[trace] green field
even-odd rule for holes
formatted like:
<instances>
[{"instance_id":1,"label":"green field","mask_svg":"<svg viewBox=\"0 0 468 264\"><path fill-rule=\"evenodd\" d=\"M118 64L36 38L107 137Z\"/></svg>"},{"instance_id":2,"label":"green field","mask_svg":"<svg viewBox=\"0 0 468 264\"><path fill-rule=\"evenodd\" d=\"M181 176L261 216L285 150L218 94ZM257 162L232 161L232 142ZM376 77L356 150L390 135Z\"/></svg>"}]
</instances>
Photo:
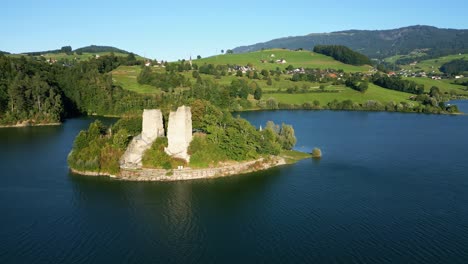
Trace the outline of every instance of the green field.
<instances>
[{"instance_id":1,"label":"green field","mask_svg":"<svg viewBox=\"0 0 468 264\"><path fill-rule=\"evenodd\" d=\"M442 73L438 70L443 64L451 61L456 59L460 59L465 58L463 59L468 60L468 54L458 54L454 55L450 55L437 58L433 59L425 60L419 62L414 66L407 65L403 65L401 66L402 68L414 71L421 71L421 70L427 73L432 73L430 72L438 73Z\"/></svg>"},{"instance_id":2,"label":"green field","mask_svg":"<svg viewBox=\"0 0 468 264\"><path fill-rule=\"evenodd\" d=\"M369 100L375 100L384 103L392 101L397 103L402 102L416 102L408 100L412 94L386 89L369 83L369 89L364 93L359 92L344 86L332 86L341 91L337 93L303 93L295 94L279 93L265 94L263 99L274 98L279 102L290 104L302 104L307 102L311 103L315 100L318 100L322 106L334 100L342 101L348 99L358 103L363 103Z\"/></svg>"},{"instance_id":3,"label":"green field","mask_svg":"<svg viewBox=\"0 0 468 264\"><path fill-rule=\"evenodd\" d=\"M440 80L434 80L429 78L417 77L407 77L403 79L405 79L413 81L420 84L424 84L426 92L430 92L429 91L432 86L437 86L442 93L454 93L456 94L468 96L468 91L467 91L465 86L449 83L453 81L453 80L446 79Z\"/></svg>"},{"instance_id":4,"label":"green field","mask_svg":"<svg viewBox=\"0 0 468 264\"><path fill-rule=\"evenodd\" d=\"M261 87L263 91L277 91L278 89L285 90L288 88L296 86L300 88L304 86L308 87L310 89L314 89L314 88L318 89L320 85L319 83L313 83L304 81L294 82L290 81L291 76L289 75L282 74L279 81L277 81L272 77L272 86L267 85L267 80L249 79L246 77L237 77L234 75L230 75L224 76L220 79L215 79L215 76L211 75L201 74L199 75L204 79L209 79L214 81L222 85L230 85L233 80L240 79L245 79L248 83L255 82ZM192 73L190 72L181 73L188 78L192 78Z\"/></svg>"},{"instance_id":5,"label":"green field","mask_svg":"<svg viewBox=\"0 0 468 264\"><path fill-rule=\"evenodd\" d=\"M113 81L114 84L120 86L125 89L139 93L146 94L156 94L161 92L161 90L149 85L142 85L137 82L137 77L141 71L141 66L120 66L111 72Z\"/></svg>"},{"instance_id":6,"label":"green field","mask_svg":"<svg viewBox=\"0 0 468 264\"><path fill-rule=\"evenodd\" d=\"M348 72L366 72L372 67L368 66L356 66L345 64L335 60L331 57L308 51L295 51L280 49L272 49L270 50L259 51L248 53L228 54L219 55L192 61L200 65L206 63L208 64L223 65L227 64L244 66L250 63L258 70L264 69L273 70L278 67L282 70L289 65L292 65L297 68L303 67L306 68L318 68L325 69L330 68L337 69L341 69ZM271 63L267 61L273 60L286 59L286 64ZM261 60L266 60L266 63L262 63ZM274 54L274 58L270 56Z\"/></svg>"}]
</instances>

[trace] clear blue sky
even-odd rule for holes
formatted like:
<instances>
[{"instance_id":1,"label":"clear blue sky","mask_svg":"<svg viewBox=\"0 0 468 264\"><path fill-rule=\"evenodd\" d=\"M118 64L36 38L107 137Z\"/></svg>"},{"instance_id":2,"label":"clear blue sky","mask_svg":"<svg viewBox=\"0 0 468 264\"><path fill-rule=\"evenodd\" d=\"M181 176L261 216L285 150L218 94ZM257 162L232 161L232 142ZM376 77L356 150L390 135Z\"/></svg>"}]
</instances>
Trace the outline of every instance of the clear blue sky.
<instances>
[{"instance_id":1,"label":"clear blue sky","mask_svg":"<svg viewBox=\"0 0 468 264\"><path fill-rule=\"evenodd\" d=\"M387 29L418 24L449 28L468 29L468 0L410 1L406 0L378 1L297 0L293 1L249 1L239 0L219 1L135 0L115 1L85 0L81 1L19 0L7 0L0 4L1 8L0 23L2 27L0 42L0 50L16 53L55 49L69 44L74 49L92 44L113 46L155 59L173 60L198 55L206 57L237 46L267 41L274 38L351 29Z\"/></svg>"}]
</instances>

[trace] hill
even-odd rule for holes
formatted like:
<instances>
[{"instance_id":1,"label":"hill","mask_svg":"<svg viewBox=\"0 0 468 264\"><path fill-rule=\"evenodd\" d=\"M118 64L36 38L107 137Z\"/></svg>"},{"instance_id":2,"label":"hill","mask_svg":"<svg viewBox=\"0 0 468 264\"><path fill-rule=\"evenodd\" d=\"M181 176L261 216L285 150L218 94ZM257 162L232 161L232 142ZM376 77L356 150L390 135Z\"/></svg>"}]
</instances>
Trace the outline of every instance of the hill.
<instances>
[{"instance_id":1,"label":"hill","mask_svg":"<svg viewBox=\"0 0 468 264\"><path fill-rule=\"evenodd\" d=\"M405 69L416 71L423 71L427 73L435 73L440 74L440 67L444 64L454 60L461 59L463 59L468 60L468 53L466 54L456 54L439 57L433 58L434 59L421 60L417 60L417 58L414 58L414 63L409 64L401 66L404 70Z\"/></svg>"},{"instance_id":2,"label":"hill","mask_svg":"<svg viewBox=\"0 0 468 264\"><path fill-rule=\"evenodd\" d=\"M266 69L267 70L274 70L278 67L283 69L289 65L293 65L295 67L328 69L326 68L341 69L348 72L357 72L368 71L371 67L367 65L361 66L356 66L345 64L336 60L331 57L313 52L307 51L296 51L280 49L271 49L269 50L265 50L246 53L234 54L226 54L195 60L193 62L199 65L203 65L204 63L218 65L223 64L240 65L244 66L250 64L258 70ZM285 59L285 63L278 63L275 61Z\"/></svg>"},{"instance_id":3,"label":"hill","mask_svg":"<svg viewBox=\"0 0 468 264\"><path fill-rule=\"evenodd\" d=\"M0 50L0 54L5 54L3 55L7 54L11 54L9 52L1 51Z\"/></svg>"},{"instance_id":4,"label":"hill","mask_svg":"<svg viewBox=\"0 0 468 264\"><path fill-rule=\"evenodd\" d=\"M64 46L59 49L43 51L26 52L20 53L23 55L36 56L56 54L67 53L65 54L72 55L73 53L80 54L84 53L97 54L107 54L112 52L115 53L123 54L127 55L131 53L127 51L110 46L103 46L92 45L84 47L73 50L71 46Z\"/></svg>"},{"instance_id":5,"label":"hill","mask_svg":"<svg viewBox=\"0 0 468 264\"><path fill-rule=\"evenodd\" d=\"M103 46L92 45L88 46L80 48L74 50L74 52L79 53L97 53L110 52L126 54L130 54L132 52L130 52L110 46Z\"/></svg>"},{"instance_id":6,"label":"hill","mask_svg":"<svg viewBox=\"0 0 468 264\"><path fill-rule=\"evenodd\" d=\"M124 50L109 46L100 46L92 45L72 50L71 46L65 46L60 49L55 50L32 52L28 52L19 54L15 54L5 53L9 56L14 57L20 57L25 55L33 57L40 60L45 58L46 60L63 62L68 63L74 61L80 61L87 60L91 58L96 58L102 56L113 54L118 57L125 57L134 54L137 60L145 60L147 59L140 56L130 52Z\"/></svg>"},{"instance_id":7,"label":"hill","mask_svg":"<svg viewBox=\"0 0 468 264\"><path fill-rule=\"evenodd\" d=\"M399 54L408 54L417 49L423 49L427 55L433 57L451 54L468 53L468 29L442 29L430 26L421 26L419 25L387 30L354 30L340 31L328 33L315 33L304 36L286 37L252 45L238 47L233 49L234 53L242 53L255 51L263 49L279 48L296 49L301 48L311 50L317 45L345 45L352 49L372 58L383 58Z\"/></svg>"}]
</instances>

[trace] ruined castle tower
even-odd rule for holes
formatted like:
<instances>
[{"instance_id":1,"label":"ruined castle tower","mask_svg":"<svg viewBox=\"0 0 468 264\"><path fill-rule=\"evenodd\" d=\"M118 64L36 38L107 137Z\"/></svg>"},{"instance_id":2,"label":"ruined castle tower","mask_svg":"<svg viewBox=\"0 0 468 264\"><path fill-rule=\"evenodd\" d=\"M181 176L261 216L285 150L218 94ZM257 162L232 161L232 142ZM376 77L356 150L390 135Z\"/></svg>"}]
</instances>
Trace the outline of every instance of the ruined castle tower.
<instances>
[{"instance_id":1,"label":"ruined castle tower","mask_svg":"<svg viewBox=\"0 0 468 264\"><path fill-rule=\"evenodd\" d=\"M143 113L142 130L141 134L133 138L126 151L120 160L120 166L124 168L142 168L142 158L145 151L150 148L157 137L165 136L164 135L163 116L160 110L153 109L151 110L147 110L145 109Z\"/></svg>"},{"instance_id":2,"label":"ruined castle tower","mask_svg":"<svg viewBox=\"0 0 468 264\"><path fill-rule=\"evenodd\" d=\"M154 141L157 137L161 137L164 136L163 116L160 109L145 109L143 113L142 130L142 139L146 141Z\"/></svg>"},{"instance_id":3,"label":"ruined castle tower","mask_svg":"<svg viewBox=\"0 0 468 264\"><path fill-rule=\"evenodd\" d=\"M168 147L164 149L168 155L179 158L189 161L190 157L187 152L189 146L192 139L192 126L191 111L190 107L184 106L180 106L176 112L170 112L169 119L167 135L168 141Z\"/></svg>"}]
</instances>

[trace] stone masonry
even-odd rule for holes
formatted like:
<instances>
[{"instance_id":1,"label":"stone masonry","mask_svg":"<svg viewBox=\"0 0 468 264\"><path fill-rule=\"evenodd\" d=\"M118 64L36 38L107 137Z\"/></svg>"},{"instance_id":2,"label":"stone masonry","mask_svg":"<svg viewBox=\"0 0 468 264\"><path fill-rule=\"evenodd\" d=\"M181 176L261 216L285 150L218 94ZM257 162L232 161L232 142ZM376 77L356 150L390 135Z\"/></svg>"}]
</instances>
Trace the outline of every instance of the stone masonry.
<instances>
[{"instance_id":1,"label":"stone masonry","mask_svg":"<svg viewBox=\"0 0 468 264\"><path fill-rule=\"evenodd\" d=\"M176 112L170 112L169 119L167 135L168 141L168 147L164 149L168 155L186 160L188 162L190 158L187 152L189 146L192 140L192 129L191 108L187 106L180 106Z\"/></svg>"},{"instance_id":2,"label":"stone masonry","mask_svg":"<svg viewBox=\"0 0 468 264\"><path fill-rule=\"evenodd\" d=\"M133 169L142 167L142 158L145 151L150 148L157 137L164 136L163 117L161 111L156 109L148 110L145 109L143 113L142 132L141 134L133 138L128 147L126 151L120 160L120 168L131 168Z\"/></svg>"},{"instance_id":3,"label":"stone masonry","mask_svg":"<svg viewBox=\"0 0 468 264\"><path fill-rule=\"evenodd\" d=\"M142 130L142 138L146 141L153 141L158 137L163 137L164 135L163 117L160 109L145 109L143 113Z\"/></svg>"}]
</instances>

